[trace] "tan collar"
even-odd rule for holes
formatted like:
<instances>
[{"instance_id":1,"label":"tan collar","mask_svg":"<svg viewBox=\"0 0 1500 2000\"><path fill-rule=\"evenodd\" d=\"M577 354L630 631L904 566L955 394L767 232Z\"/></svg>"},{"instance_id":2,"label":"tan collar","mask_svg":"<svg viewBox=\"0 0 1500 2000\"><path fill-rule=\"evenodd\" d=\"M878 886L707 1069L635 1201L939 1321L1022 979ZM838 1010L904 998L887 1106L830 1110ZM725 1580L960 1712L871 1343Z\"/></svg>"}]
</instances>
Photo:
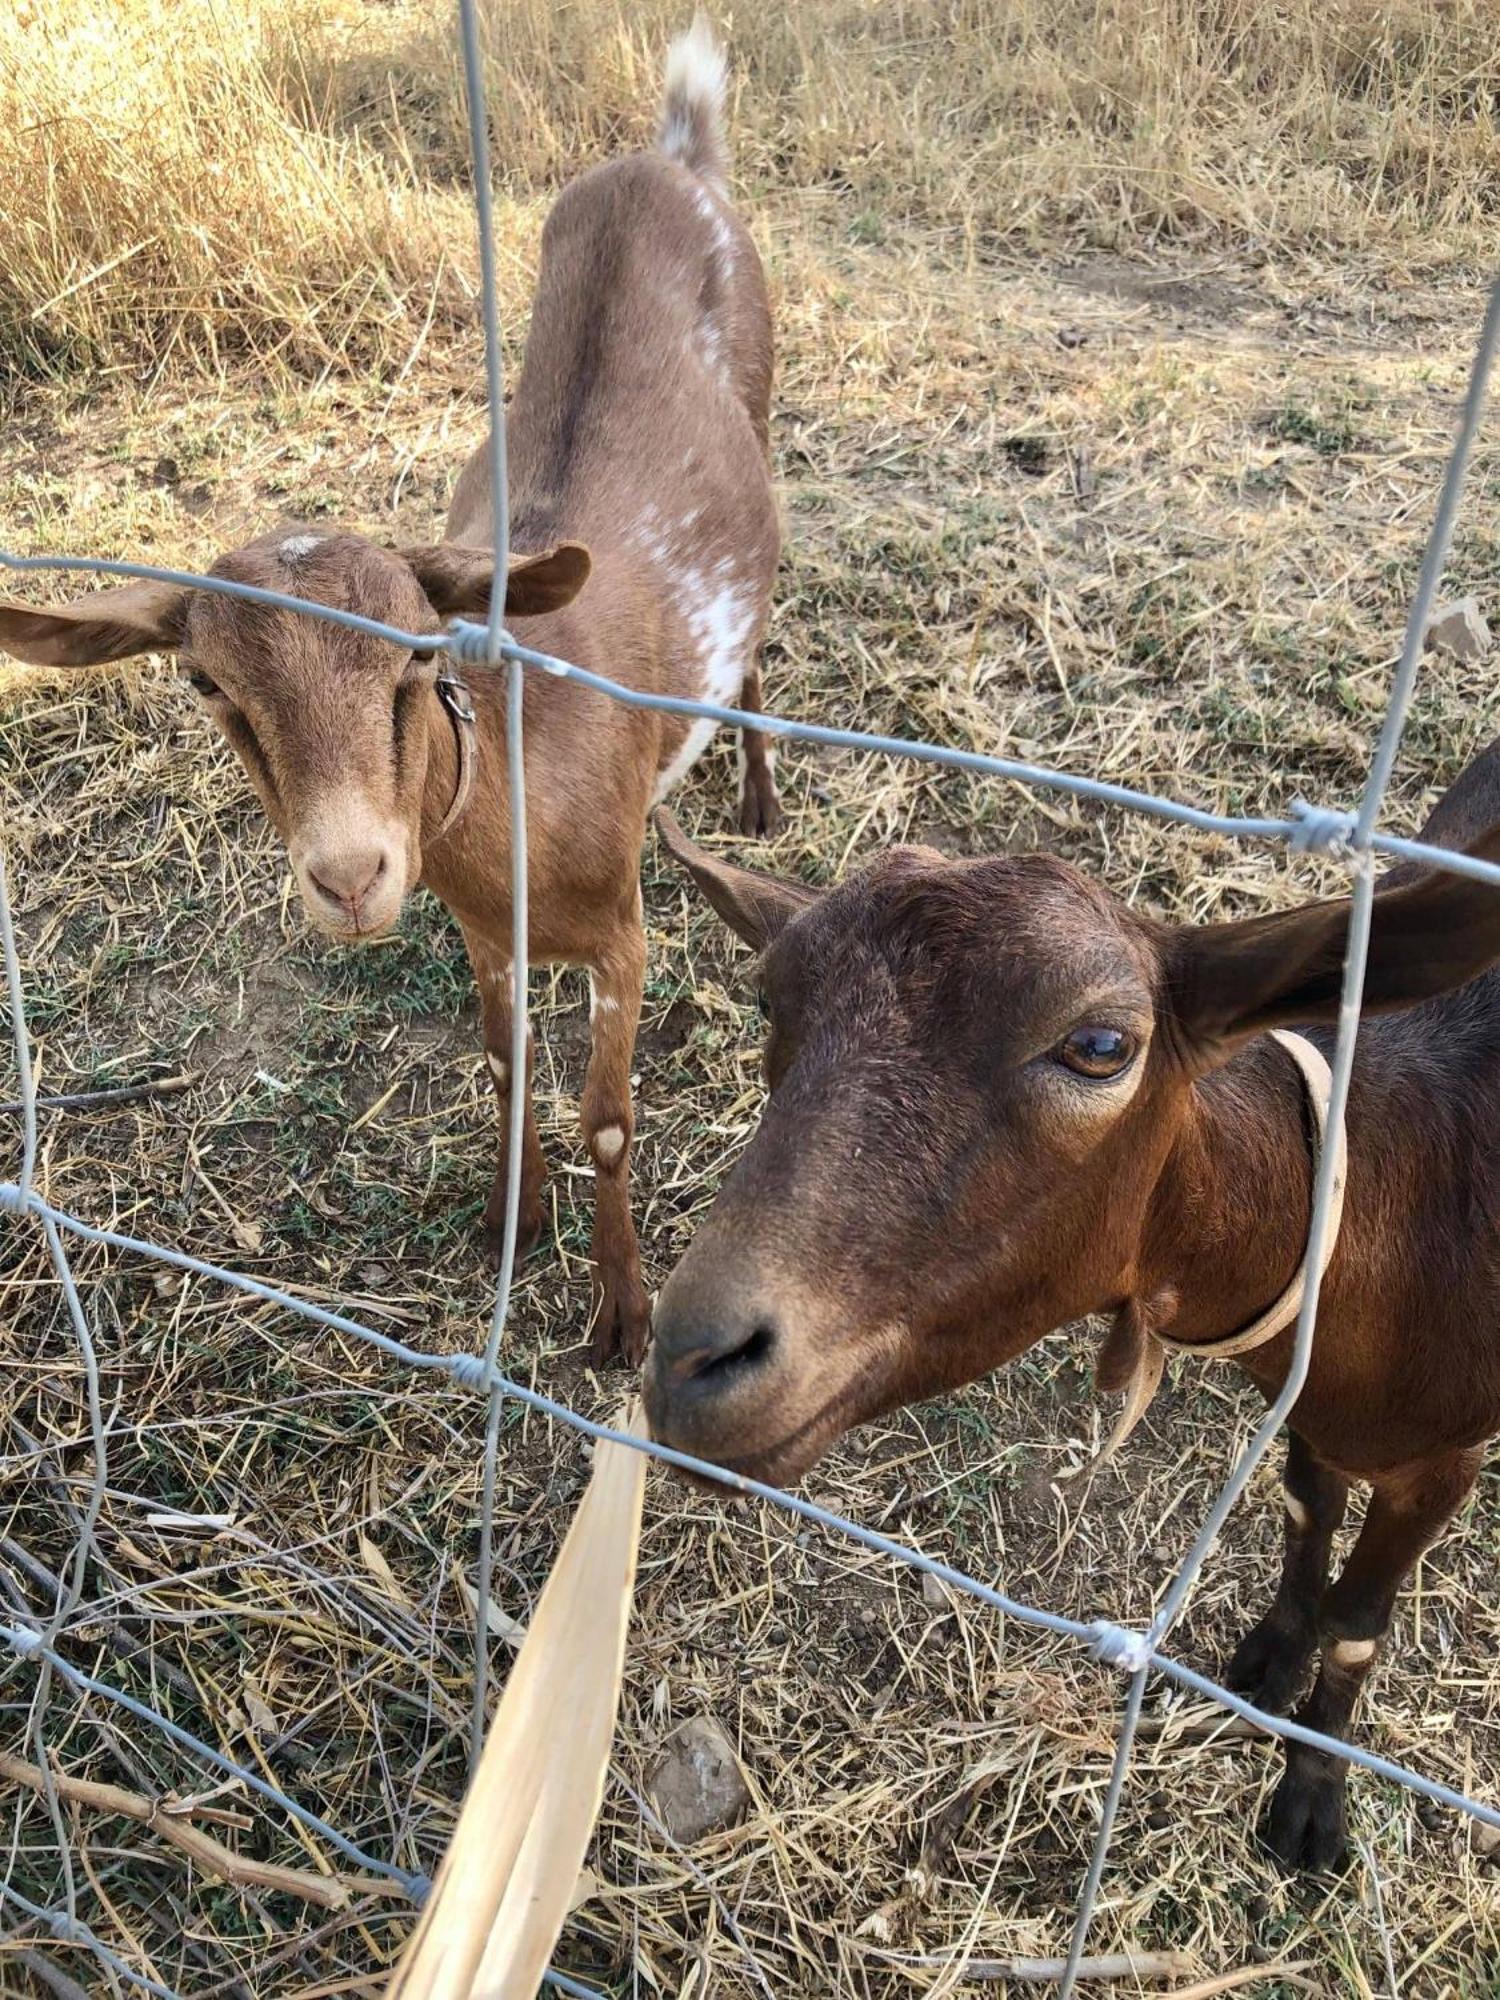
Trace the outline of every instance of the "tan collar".
<instances>
[{"instance_id":1,"label":"tan collar","mask_svg":"<svg viewBox=\"0 0 1500 2000\"><path fill-rule=\"evenodd\" d=\"M454 795L436 832L431 838L436 841L447 834L465 809L472 791L477 760L477 734L475 713L469 688L461 675L450 667L438 675L434 684L438 698L453 727L458 766Z\"/></svg>"},{"instance_id":2,"label":"tan collar","mask_svg":"<svg viewBox=\"0 0 1500 2000\"><path fill-rule=\"evenodd\" d=\"M1277 1300L1245 1328L1206 1342L1185 1342L1148 1328L1141 1331L1133 1375L1126 1385L1124 1406L1104 1447L1082 1470L1091 1473L1110 1459L1134 1431L1160 1384L1168 1351L1214 1360L1233 1359L1266 1344L1297 1319L1307 1283L1308 1263L1306 1251L1291 1280ZM1276 1029L1271 1035L1295 1060L1313 1116L1311 1154L1314 1177L1327 1142L1331 1076L1325 1057L1302 1035ZM1335 1151L1334 1183L1321 1271L1326 1272L1338 1240L1347 1176L1347 1143L1342 1124L1332 1138Z\"/></svg>"}]
</instances>

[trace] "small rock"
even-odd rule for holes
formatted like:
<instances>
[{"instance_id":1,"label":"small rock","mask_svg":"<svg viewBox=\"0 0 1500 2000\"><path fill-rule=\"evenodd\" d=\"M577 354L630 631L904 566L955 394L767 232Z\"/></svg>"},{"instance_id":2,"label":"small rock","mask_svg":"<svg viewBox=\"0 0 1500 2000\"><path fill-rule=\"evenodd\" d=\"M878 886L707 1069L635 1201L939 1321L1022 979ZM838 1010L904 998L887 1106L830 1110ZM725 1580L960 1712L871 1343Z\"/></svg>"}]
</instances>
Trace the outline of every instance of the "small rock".
<instances>
[{"instance_id":1,"label":"small rock","mask_svg":"<svg viewBox=\"0 0 1500 2000\"><path fill-rule=\"evenodd\" d=\"M1439 607L1430 619L1426 633L1426 644L1460 662L1469 663L1482 659L1491 648L1491 633L1476 598L1470 596Z\"/></svg>"},{"instance_id":2,"label":"small rock","mask_svg":"<svg viewBox=\"0 0 1500 2000\"><path fill-rule=\"evenodd\" d=\"M735 1823L750 1804L750 1792L731 1741L719 1723L709 1716L687 1720L668 1737L646 1784L657 1811L673 1839L684 1845L693 1845L709 1833Z\"/></svg>"},{"instance_id":3,"label":"small rock","mask_svg":"<svg viewBox=\"0 0 1500 2000\"><path fill-rule=\"evenodd\" d=\"M945 1611L953 1608L952 1592L944 1581L929 1571L922 1574L921 1592L924 1603L934 1610Z\"/></svg>"}]
</instances>

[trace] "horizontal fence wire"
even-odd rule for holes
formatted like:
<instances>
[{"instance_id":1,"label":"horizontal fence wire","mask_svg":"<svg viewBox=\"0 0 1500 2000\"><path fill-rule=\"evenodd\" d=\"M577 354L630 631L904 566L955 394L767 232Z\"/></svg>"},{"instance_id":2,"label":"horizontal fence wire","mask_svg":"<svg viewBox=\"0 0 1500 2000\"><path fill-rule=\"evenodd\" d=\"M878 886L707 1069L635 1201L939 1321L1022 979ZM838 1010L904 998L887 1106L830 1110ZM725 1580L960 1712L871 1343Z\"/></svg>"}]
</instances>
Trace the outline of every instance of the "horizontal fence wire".
<instances>
[{"instance_id":1,"label":"horizontal fence wire","mask_svg":"<svg viewBox=\"0 0 1500 2000\"><path fill-rule=\"evenodd\" d=\"M1179 800L1032 762L937 743L812 723L766 711L746 711L726 704L643 691L521 643L507 632L500 641L500 657L603 694L623 706L757 730L788 740L920 762L1108 805L1204 833L1287 844L1296 852L1324 852L1337 859L1350 856L1358 822L1355 812L1294 800L1286 817L1225 815ZM455 618L443 632L413 632L287 593L217 577L133 562L70 556L34 556L0 547L0 567L22 572L73 572L168 582L295 612L390 642L410 653L444 652L468 664L487 659L488 628ZM1500 864L1377 828L1359 839L1361 849L1500 886Z\"/></svg>"},{"instance_id":2,"label":"horizontal fence wire","mask_svg":"<svg viewBox=\"0 0 1500 2000\"><path fill-rule=\"evenodd\" d=\"M0 1183L0 1210L40 1226L85 1372L94 1466L70 1561L49 1618L0 1623L0 1642L11 1660L35 1664L31 1740L58 1843L64 1908L39 1905L6 1881L0 1899L62 1941L86 1946L115 1975L169 2000L173 1990L133 1967L81 1920L65 1825L44 1735L50 1678L128 1715L237 1782L418 1904L430 1890L429 1877L367 1850L263 1776L183 1728L149 1703L76 1666L63 1649L88 1620L83 1585L108 1476L97 1357L66 1251L68 1238L157 1262L255 1297L324 1331L358 1340L393 1361L487 1398L471 1752L477 1754L484 1723L494 1501L500 1413L508 1398L597 1441L610 1441L762 1500L890 1560L934 1577L999 1614L1078 1645L1129 1676L1116 1755L1058 1993L1072 1995L1103 1875L1146 1686L1152 1672L1284 1741L1309 1746L1500 1830L1500 1809L1356 1745L1263 1710L1163 1650L1222 1527L1300 1392L1311 1359L1336 1148L1322 1151L1306 1243L1308 1280L1286 1383L1231 1472L1153 1619L1139 1631L1105 1619L1079 1620L1024 1603L949 1564L802 1497L594 1421L506 1375L499 1364L514 1275L524 1092L512 1089L509 1173L501 1270L484 1353L436 1354L244 1274L73 1215L37 1191L37 1100L4 855L0 853L0 942L19 1089L22 1149L18 1177ZM1295 802L1284 818L1228 815L1031 762L641 691L519 643L503 629L504 587L493 588L487 624L454 620L444 632L414 633L282 592L190 572L106 559L0 551L0 566L20 572L76 571L162 581L299 613L415 651L505 671L513 874L513 1078L526 1075L527 868L522 693L528 671L566 680L625 705L754 729L815 745L906 759L1036 787L1227 837L1278 841L1345 861L1354 886L1332 1072L1331 1131L1341 1124L1352 1072L1379 854L1500 884L1500 865L1380 831L1377 823L1399 746L1500 334L1500 282L1492 289L1370 776L1355 812ZM497 307L482 58L473 0L459 0L480 243L496 579L505 577L508 553L502 351ZM598 2000L595 1989L554 1968L547 1981L556 1991Z\"/></svg>"}]
</instances>

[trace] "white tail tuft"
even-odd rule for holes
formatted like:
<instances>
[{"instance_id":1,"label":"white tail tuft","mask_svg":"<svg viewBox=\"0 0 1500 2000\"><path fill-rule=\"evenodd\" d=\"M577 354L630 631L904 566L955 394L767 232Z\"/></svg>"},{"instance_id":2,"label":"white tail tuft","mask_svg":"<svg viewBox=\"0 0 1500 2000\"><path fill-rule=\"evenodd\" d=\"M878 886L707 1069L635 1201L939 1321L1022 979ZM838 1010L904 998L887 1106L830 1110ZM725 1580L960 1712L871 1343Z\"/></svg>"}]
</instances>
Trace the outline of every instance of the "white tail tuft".
<instances>
[{"instance_id":1,"label":"white tail tuft","mask_svg":"<svg viewBox=\"0 0 1500 2000\"><path fill-rule=\"evenodd\" d=\"M705 16L699 12L690 28L674 38L667 52L658 149L698 175L722 185L728 170L722 120L727 77L726 53Z\"/></svg>"}]
</instances>

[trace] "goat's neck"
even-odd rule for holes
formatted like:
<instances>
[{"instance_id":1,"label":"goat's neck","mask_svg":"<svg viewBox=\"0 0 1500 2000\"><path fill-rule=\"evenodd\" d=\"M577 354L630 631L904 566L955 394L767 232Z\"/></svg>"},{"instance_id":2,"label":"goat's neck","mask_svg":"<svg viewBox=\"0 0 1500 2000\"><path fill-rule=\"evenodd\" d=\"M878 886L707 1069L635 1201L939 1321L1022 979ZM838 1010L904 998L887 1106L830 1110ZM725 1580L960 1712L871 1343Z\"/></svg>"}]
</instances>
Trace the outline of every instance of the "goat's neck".
<instances>
[{"instance_id":1,"label":"goat's neck","mask_svg":"<svg viewBox=\"0 0 1500 2000\"><path fill-rule=\"evenodd\" d=\"M503 699L504 677L480 673L467 680L475 712L475 767L473 789L459 818L441 841L436 836L453 800L460 770L454 724L435 690L429 693L426 712L428 734L427 765L421 812L422 846L422 881L447 905L460 913L477 898L486 903L492 870L508 871L509 839L508 813L503 807L503 780L496 775L505 753L503 720L496 706Z\"/></svg>"},{"instance_id":2,"label":"goat's neck","mask_svg":"<svg viewBox=\"0 0 1500 2000\"><path fill-rule=\"evenodd\" d=\"M1164 1165L1148 1213L1138 1270L1138 1293L1163 1301L1162 1329L1185 1341L1216 1339L1250 1322L1282 1293L1304 1255L1310 1208L1312 1168L1303 1085L1290 1059L1269 1040L1262 1040L1192 1087L1183 1126Z\"/></svg>"}]
</instances>

